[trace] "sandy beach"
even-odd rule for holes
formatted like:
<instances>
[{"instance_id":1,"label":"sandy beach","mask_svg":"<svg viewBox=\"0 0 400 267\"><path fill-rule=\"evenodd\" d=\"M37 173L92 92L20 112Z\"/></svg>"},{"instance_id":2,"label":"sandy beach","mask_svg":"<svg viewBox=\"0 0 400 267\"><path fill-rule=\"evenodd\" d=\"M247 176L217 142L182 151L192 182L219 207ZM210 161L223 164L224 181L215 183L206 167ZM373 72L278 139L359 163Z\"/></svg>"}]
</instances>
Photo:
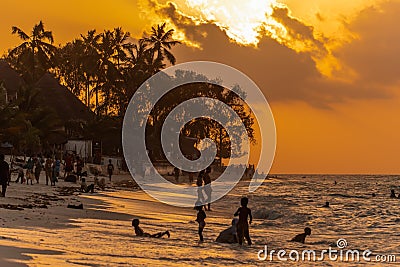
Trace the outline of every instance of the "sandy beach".
<instances>
[{"instance_id":1,"label":"sandy beach","mask_svg":"<svg viewBox=\"0 0 400 267\"><path fill-rule=\"evenodd\" d=\"M77 193L78 185L60 181L55 188L41 184L25 185L12 183L5 198L0 199L1 210L0 231L0 266L176 266L180 265L203 266L263 266L267 265L288 266L294 262L274 259L270 262L260 261L256 254L267 245L269 249L305 250L312 249L319 252L330 247L337 248L336 241L341 238L347 239L349 249L371 250L374 255L394 255L399 259L398 250L400 246L398 219L400 215L399 200L388 198L389 189L395 185L397 176L301 176L289 175L268 179L261 188L253 194L246 193L248 182L244 181L226 196L212 205L213 211L207 213L204 244L198 242L197 225L194 221L196 213L193 209L173 207L160 203L138 189L118 186L130 176L122 175L115 178L113 183L108 183L105 191L97 191L93 194ZM242 195L248 195L250 199L249 207L253 210L254 221L250 230L254 243L251 247L234 244L218 244L215 240L219 232L227 228ZM155 239L135 236L131 223L132 218L139 218L143 229L150 233L171 230L171 238ZM312 262L312 266L326 266L381 265L376 262L343 262L326 260L322 262ZM313 232L305 244L286 242L306 226L312 227ZM84 209L68 209L66 205L83 203ZM320 208L326 201L331 201L331 209ZM309 261L295 263L300 266L310 266ZM371 192L377 193L375 198L370 197ZM333 186L333 180L337 180L337 186Z\"/></svg>"},{"instance_id":2,"label":"sandy beach","mask_svg":"<svg viewBox=\"0 0 400 267\"><path fill-rule=\"evenodd\" d=\"M80 183L76 183L64 182L61 178L56 186L48 186L44 183L45 178L42 172L39 185L35 181L33 185L22 184L13 182L8 186L6 198L0 198L0 237L1 241L0 250L0 266L28 266L22 262L32 260L31 254L37 254L50 255L63 254L63 252L50 249L39 249L51 242L46 242L45 235L41 238L40 234L45 232L57 234L58 231L69 229L76 232L78 227L73 222L82 219L109 219L128 220L130 216L101 210L103 203L102 201L92 199L90 195L80 192ZM127 191L138 191L129 175L115 175L113 178L113 183L108 183L105 190L101 192L97 191L94 195L106 194L106 192L114 192L122 187ZM82 210L67 208L68 204L77 205L83 203L84 209ZM35 236L35 232L39 230L39 235ZM32 247L40 248L34 250ZM92 182L93 179L87 181Z\"/></svg>"}]
</instances>

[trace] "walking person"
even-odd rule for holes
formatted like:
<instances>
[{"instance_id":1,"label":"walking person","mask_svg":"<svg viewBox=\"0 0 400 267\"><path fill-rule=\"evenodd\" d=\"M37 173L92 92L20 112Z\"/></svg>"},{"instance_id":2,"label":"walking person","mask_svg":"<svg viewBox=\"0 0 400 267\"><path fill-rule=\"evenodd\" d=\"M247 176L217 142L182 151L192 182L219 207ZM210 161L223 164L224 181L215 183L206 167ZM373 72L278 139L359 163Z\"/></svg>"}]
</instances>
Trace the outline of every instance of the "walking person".
<instances>
[{"instance_id":1,"label":"walking person","mask_svg":"<svg viewBox=\"0 0 400 267\"><path fill-rule=\"evenodd\" d=\"M110 183L111 181L111 180L114 170L114 165L112 163L111 159L109 159L109 163L107 167L107 172L108 172Z\"/></svg>"},{"instance_id":2,"label":"walking person","mask_svg":"<svg viewBox=\"0 0 400 267\"><path fill-rule=\"evenodd\" d=\"M0 154L0 183L2 187L1 197L5 197L6 193L6 191L10 175L10 169L9 164L5 161L5 157L4 154Z\"/></svg>"},{"instance_id":3,"label":"walking person","mask_svg":"<svg viewBox=\"0 0 400 267\"><path fill-rule=\"evenodd\" d=\"M198 204L196 203L195 209L198 211L196 221L199 225L198 229L198 233L200 240L200 242L204 242L203 231L206 224L205 222L206 214L204 210L203 211L203 207L199 202Z\"/></svg>"}]
</instances>

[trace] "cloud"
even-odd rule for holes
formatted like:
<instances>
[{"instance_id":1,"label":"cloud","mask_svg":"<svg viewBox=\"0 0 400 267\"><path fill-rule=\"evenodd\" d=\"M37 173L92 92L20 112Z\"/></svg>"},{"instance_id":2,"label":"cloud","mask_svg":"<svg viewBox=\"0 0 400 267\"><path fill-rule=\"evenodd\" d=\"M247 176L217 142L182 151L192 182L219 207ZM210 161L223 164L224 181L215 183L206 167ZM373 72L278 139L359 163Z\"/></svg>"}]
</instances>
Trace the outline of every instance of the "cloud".
<instances>
[{"instance_id":1,"label":"cloud","mask_svg":"<svg viewBox=\"0 0 400 267\"><path fill-rule=\"evenodd\" d=\"M165 18L189 40L199 45L201 49L181 45L173 50L180 62L194 60L207 60L220 62L233 66L248 75L256 82L266 95L269 101L301 101L317 107L328 108L338 103L354 99L381 99L391 97L393 92L387 86L396 81L395 68L400 60L382 62L378 60L383 56L389 59L399 45L398 40L393 44L389 43L400 36L395 30L397 35L395 39L384 38L394 27L395 11L384 13L368 9L364 11L347 27L356 32L360 36L359 40L343 46L339 50L331 52L325 44L330 41L322 37L317 38L313 27L304 23L290 15L289 9L282 7L275 8L272 15L276 21L285 27L287 40L305 46L305 49L295 49L287 43L281 42L272 36L267 34L261 35L257 47L241 45L234 41L214 22L199 22L181 12L174 3L168 3L162 6L154 2L158 15ZM330 64L335 64L339 61L350 68L337 69L337 73L344 70L350 79L340 79L322 74L318 64L318 58L326 57ZM384 44L391 47L386 52L381 49L369 49L380 44L373 38L377 34ZM367 63L370 59L374 59L375 67ZM392 79L384 79L382 75L389 75ZM394 6L382 6L387 9L394 8ZM375 12L372 18L370 12ZM389 14L390 18L383 18Z\"/></svg>"},{"instance_id":2,"label":"cloud","mask_svg":"<svg viewBox=\"0 0 400 267\"><path fill-rule=\"evenodd\" d=\"M336 52L337 56L352 68L357 71L358 80L367 82L372 84L389 87L400 83L400 78L399 74L400 66L400 55L399 51L400 43L400 31L399 24L400 2L388 2L378 7L371 7L363 10L355 21L347 26L351 31L357 34L358 38L348 45Z\"/></svg>"}]
</instances>

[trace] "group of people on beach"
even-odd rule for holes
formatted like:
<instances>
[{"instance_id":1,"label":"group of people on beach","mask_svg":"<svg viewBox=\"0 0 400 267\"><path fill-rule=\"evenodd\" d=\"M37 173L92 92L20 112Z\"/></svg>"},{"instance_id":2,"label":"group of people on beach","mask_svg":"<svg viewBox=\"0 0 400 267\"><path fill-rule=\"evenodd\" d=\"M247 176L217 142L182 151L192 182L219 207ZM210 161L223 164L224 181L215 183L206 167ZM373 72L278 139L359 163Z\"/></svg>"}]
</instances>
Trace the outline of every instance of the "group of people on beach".
<instances>
[{"instance_id":1,"label":"group of people on beach","mask_svg":"<svg viewBox=\"0 0 400 267\"><path fill-rule=\"evenodd\" d=\"M252 245L252 241L250 235L249 226L251 225L253 218L251 210L248 206L249 199L247 197L243 197L240 202L240 206L233 215L232 224L229 228L221 232L215 241L222 243L237 243L241 246L246 240L248 245ZM198 174L196 182L198 197L194 209L197 210L196 222L198 223L198 234L200 242L204 241L203 231L206 225L206 220L207 216L206 211L211 211L211 196L212 192L210 175L211 171L211 165L205 169L200 171ZM139 226L139 219L135 218L132 222L136 236L159 238L166 236L170 237L170 231L159 232L155 234L150 234L143 231ZM311 235L311 229L307 226L303 233L296 235L291 241L304 243L307 236ZM177 183L179 180L179 169L175 167L173 173L173 174ZM254 166L250 166L249 171L252 175L254 172ZM329 207L329 203L326 203L327 207ZM205 205L201 204L203 203L208 203Z\"/></svg>"},{"instance_id":2,"label":"group of people on beach","mask_svg":"<svg viewBox=\"0 0 400 267\"><path fill-rule=\"evenodd\" d=\"M55 186L55 184L58 180L60 172L61 166L61 161L57 158L53 159L49 157L45 158L41 156L31 157L26 161L17 158L11 161L11 168L5 159L5 157L2 153L0 156L0 179L2 187L2 196L5 197L7 186L9 186L11 181L11 174L16 171L17 175L17 178L14 183L19 183L24 184L24 183L33 185L34 180L39 183L41 173L44 169L46 177L46 185L50 184L51 186Z\"/></svg>"},{"instance_id":3,"label":"group of people on beach","mask_svg":"<svg viewBox=\"0 0 400 267\"><path fill-rule=\"evenodd\" d=\"M11 162L11 168L10 172L17 172L17 178L14 182L23 184L24 183L32 185L35 180L38 184L40 180L40 176L43 170L45 172L46 180L46 185L48 185L55 186L55 184L58 180L60 176L60 172L62 163L57 157L53 159L54 158L49 157L45 158L42 155L29 157L27 161L23 160L17 158ZM10 180L11 182L11 175Z\"/></svg>"},{"instance_id":4,"label":"group of people on beach","mask_svg":"<svg viewBox=\"0 0 400 267\"><path fill-rule=\"evenodd\" d=\"M16 173L17 177L14 183L28 184L33 185L35 180L39 185L41 173L44 171L46 179L46 185L55 186L59 179L62 178L66 181L73 182L81 181L81 192L93 192L95 184L104 191L106 183L104 178L98 178L99 173L95 173L94 184L87 185L84 177L87 176L87 172L83 171L84 167L84 162L80 156L70 153L66 153L63 157L63 162L57 157L44 157L40 154L35 156L30 156L27 160L12 156L10 165L5 159L5 155L1 154L0 157L0 180L2 188L1 196L5 197L7 186L10 185L12 173ZM114 172L114 166L110 159L107 168L107 173L110 180ZM61 174L62 166L64 171L63 177Z\"/></svg>"},{"instance_id":5,"label":"group of people on beach","mask_svg":"<svg viewBox=\"0 0 400 267\"><path fill-rule=\"evenodd\" d=\"M79 155L72 154L66 153L62 162L58 157L52 157L50 156L44 157L41 155L33 156L29 157L27 161L20 159L16 158L11 161L11 172L17 172L18 176L15 182L17 183L21 182L21 184L26 183L32 185L34 180L39 183L41 173L44 171L46 176L46 185L49 185L49 181L53 187L60 177L61 173L62 166L64 166L64 173L63 178L65 179L72 174L76 176L79 180L85 175L83 171L84 166L84 162ZM24 173L24 168L26 170Z\"/></svg>"},{"instance_id":6,"label":"group of people on beach","mask_svg":"<svg viewBox=\"0 0 400 267\"><path fill-rule=\"evenodd\" d=\"M242 245L246 239L248 245L251 246L252 242L250 235L249 227L251 224L253 219L252 215L251 210L248 206L249 199L246 197L242 197L240 202L240 206L234 214L232 214L236 217L232 220L232 226L229 228L221 232L215 241L222 243L237 243L240 245ZM203 209L203 205L196 205L195 208L197 212L196 222L198 223L198 233L200 242L204 241L203 231L206 225L205 219L208 217ZM138 236L145 237L160 238L166 235L170 238L170 233L168 230L163 232L159 232L154 234L150 234L143 231L139 226L140 220L136 218L132 220L132 226L134 227L135 233ZM295 235L290 241L303 243L304 245L306 237L311 235L311 228L306 227L303 233Z\"/></svg>"}]
</instances>

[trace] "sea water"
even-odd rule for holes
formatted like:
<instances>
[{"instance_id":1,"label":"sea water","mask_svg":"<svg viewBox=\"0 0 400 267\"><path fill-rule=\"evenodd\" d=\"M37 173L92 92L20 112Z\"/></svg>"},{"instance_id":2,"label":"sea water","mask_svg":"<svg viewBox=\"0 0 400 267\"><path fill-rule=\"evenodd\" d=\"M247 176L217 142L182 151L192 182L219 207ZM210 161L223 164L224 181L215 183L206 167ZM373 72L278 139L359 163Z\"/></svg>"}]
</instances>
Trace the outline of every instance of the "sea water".
<instances>
[{"instance_id":1,"label":"sea water","mask_svg":"<svg viewBox=\"0 0 400 267\"><path fill-rule=\"evenodd\" d=\"M400 263L400 199L389 198L391 188L400 193L399 176L355 175L278 175L278 177L267 179L256 192L248 194L248 182L242 181L226 196L212 204L212 211L207 211L206 226L204 232L205 242L199 244L197 234L196 211L190 208L179 208L160 203L140 191L117 191L88 195L86 208L96 216L84 216L71 220L66 227L57 229L47 229L45 224L43 227L26 229L22 227L8 228L8 233L3 235L15 239L16 243L30 244L30 247L52 252L53 253L27 253L31 258L23 262L32 266L224 266L287 266L295 264L299 266L353 266L368 265L375 266ZM234 213L238 209L241 196L247 196L253 215L253 222L250 226L250 232L253 242L252 246L233 244L221 244L214 242L219 232L229 227ZM159 239L136 237L131 226L131 218L140 218L142 228L149 233L170 230L172 237ZM304 227L310 227L312 231L305 244L289 242L292 237L303 232ZM315 258L301 258L304 251L315 254ZM359 259L351 257L357 250L359 254ZM326 201L330 203L330 208L322 208ZM330 249L338 252L327 255ZM362 258L365 251L369 252L367 257Z\"/></svg>"}]
</instances>

